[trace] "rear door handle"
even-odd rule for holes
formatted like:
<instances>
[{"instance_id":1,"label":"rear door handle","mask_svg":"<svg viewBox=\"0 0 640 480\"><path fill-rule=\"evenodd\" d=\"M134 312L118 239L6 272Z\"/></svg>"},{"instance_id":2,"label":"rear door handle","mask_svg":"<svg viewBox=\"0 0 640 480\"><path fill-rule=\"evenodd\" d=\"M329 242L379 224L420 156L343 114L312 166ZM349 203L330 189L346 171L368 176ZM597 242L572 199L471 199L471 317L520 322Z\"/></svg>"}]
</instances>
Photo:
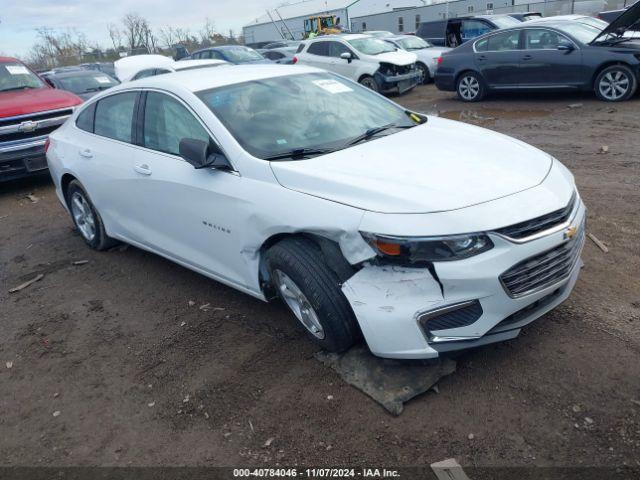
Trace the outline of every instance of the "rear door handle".
<instances>
[{"instance_id":1,"label":"rear door handle","mask_svg":"<svg viewBox=\"0 0 640 480\"><path fill-rule=\"evenodd\" d=\"M478 55L478 60L482 60L480 61L486 60L486 56L484 55L480 55L479 57Z\"/></svg>"},{"instance_id":2,"label":"rear door handle","mask_svg":"<svg viewBox=\"0 0 640 480\"><path fill-rule=\"evenodd\" d=\"M151 175L152 171L151 170L147 164L143 164L139 165L134 165L134 170L138 173L142 175Z\"/></svg>"},{"instance_id":3,"label":"rear door handle","mask_svg":"<svg viewBox=\"0 0 640 480\"><path fill-rule=\"evenodd\" d=\"M92 158L93 156L93 155L90 149L79 150L79 155L85 158Z\"/></svg>"},{"instance_id":4,"label":"rear door handle","mask_svg":"<svg viewBox=\"0 0 640 480\"><path fill-rule=\"evenodd\" d=\"M524 60L529 60L533 58L533 56L531 55L525 55L521 58Z\"/></svg>"}]
</instances>

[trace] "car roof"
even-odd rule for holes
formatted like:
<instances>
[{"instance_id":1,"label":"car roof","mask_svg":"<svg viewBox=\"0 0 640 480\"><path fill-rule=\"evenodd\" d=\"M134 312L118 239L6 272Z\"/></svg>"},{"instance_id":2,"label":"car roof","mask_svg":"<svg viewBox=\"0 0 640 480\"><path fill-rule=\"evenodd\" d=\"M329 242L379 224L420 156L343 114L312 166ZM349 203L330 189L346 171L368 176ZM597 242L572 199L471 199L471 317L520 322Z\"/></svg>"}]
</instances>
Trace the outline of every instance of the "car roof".
<instances>
[{"instance_id":1,"label":"car roof","mask_svg":"<svg viewBox=\"0 0 640 480\"><path fill-rule=\"evenodd\" d=\"M365 34L342 34L338 35L325 35L317 37L311 40L306 41L311 42L321 41L327 39L343 39L347 41L356 39L367 38L373 38L369 35Z\"/></svg>"},{"instance_id":2,"label":"car roof","mask_svg":"<svg viewBox=\"0 0 640 480\"><path fill-rule=\"evenodd\" d=\"M221 50L227 50L240 48L245 49L251 49L251 47L248 47L244 45L219 45L221 46L216 46L203 48L196 51L192 53L204 52L202 51Z\"/></svg>"},{"instance_id":3,"label":"car roof","mask_svg":"<svg viewBox=\"0 0 640 480\"><path fill-rule=\"evenodd\" d=\"M134 86L141 87L152 87L171 90L181 87L189 91L194 92L251 81L307 73L321 73L326 71L317 68L300 65L285 65L272 63L268 64L231 65L224 68L224 74L220 74L219 68L200 70L189 70L150 77L122 84L122 88L116 87L109 91L115 91Z\"/></svg>"},{"instance_id":4,"label":"car roof","mask_svg":"<svg viewBox=\"0 0 640 480\"><path fill-rule=\"evenodd\" d=\"M6 57L0 56L0 62L6 63L11 62L17 62L21 63L18 59L11 57Z\"/></svg>"}]
</instances>

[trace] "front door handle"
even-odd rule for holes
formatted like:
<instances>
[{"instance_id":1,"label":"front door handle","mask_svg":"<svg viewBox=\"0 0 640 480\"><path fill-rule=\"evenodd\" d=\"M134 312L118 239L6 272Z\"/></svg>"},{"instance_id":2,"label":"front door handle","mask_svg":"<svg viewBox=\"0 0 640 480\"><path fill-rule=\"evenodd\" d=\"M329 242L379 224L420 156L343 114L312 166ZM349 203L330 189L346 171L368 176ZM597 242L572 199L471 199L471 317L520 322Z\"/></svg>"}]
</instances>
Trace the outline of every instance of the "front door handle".
<instances>
[{"instance_id":1,"label":"front door handle","mask_svg":"<svg viewBox=\"0 0 640 480\"><path fill-rule=\"evenodd\" d=\"M486 60L486 56L484 55L479 55L478 57L478 61L479 60L483 61Z\"/></svg>"},{"instance_id":2,"label":"front door handle","mask_svg":"<svg viewBox=\"0 0 640 480\"><path fill-rule=\"evenodd\" d=\"M147 164L143 164L139 165L134 165L134 170L138 173L142 175L151 175L152 171L151 170Z\"/></svg>"},{"instance_id":3,"label":"front door handle","mask_svg":"<svg viewBox=\"0 0 640 480\"><path fill-rule=\"evenodd\" d=\"M79 150L79 155L85 158L92 158L93 156L93 155L90 149Z\"/></svg>"},{"instance_id":4,"label":"front door handle","mask_svg":"<svg viewBox=\"0 0 640 480\"><path fill-rule=\"evenodd\" d=\"M533 58L533 56L528 54L529 55L525 55L521 58L524 60L529 60Z\"/></svg>"}]
</instances>

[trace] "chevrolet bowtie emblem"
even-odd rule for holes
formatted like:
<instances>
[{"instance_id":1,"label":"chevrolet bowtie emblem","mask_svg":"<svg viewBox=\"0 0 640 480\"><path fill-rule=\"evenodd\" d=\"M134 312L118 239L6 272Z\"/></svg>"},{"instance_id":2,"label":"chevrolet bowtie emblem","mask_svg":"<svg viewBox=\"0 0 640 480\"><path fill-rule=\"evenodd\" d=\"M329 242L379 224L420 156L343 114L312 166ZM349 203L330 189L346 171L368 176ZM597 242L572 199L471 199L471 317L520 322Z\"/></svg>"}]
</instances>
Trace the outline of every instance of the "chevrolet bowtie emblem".
<instances>
[{"instance_id":1,"label":"chevrolet bowtie emblem","mask_svg":"<svg viewBox=\"0 0 640 480\"><path fill-rule=\"evenodd\" d=\"M34 121L25 121L19 124L18 129L20 132L27 133L35 131L38 127L38 122Z\"/></svg>"},{"instance_id":2,"label":"chevrolet bowtie emblem","mask_svg":"<svg viewBox=\"0 0 640 480\"><path fill-rule=\"evenodd\" d=\"M565 240L566 239L572 239L577 233L578 232L578 228L575 226L570 226L564 233Z\"/></svg>"}]
</instances>

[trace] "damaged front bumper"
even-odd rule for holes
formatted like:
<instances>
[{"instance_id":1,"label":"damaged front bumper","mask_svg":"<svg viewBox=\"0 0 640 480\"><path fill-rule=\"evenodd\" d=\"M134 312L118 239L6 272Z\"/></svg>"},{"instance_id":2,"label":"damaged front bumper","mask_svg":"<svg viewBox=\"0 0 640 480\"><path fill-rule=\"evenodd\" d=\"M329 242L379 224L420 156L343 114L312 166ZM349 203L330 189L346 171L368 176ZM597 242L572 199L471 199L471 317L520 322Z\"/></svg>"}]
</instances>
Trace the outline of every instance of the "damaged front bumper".
<instances>
[{"instance_id":1,"label":"damaged front bumper","mask_svg":"<svg viewBox=\"0 0 640 480\"><path fill-rule=\"evenodd\" d=\"M402 94L412 89L418 85L420 80L420 75L418 71L414 70L406 74L390 75L385 75L378 71L374 77L379 88L380 93L395 93Z\"/></svg>"},{"instance_id":2,"label":"damaged front bumper","mask_svg":"<svg viewBox=\"0 0 640 480\"><path fill-rule=\"evenodd\" d=\"M584 243L586 211L581 201L572 219L572 224L578 226L578 233L569 239L564 229L525 243L515 243L497 234L488 233L495 246L492 250L464 260L434 263L435 275L425 268L409 268L368 264L342 285L342 289L353 309L370 350L377 356L392 358L411 359L435 358L442 352L466 349L514 338L520 333L520 329L556 307L569 296L577 280L582 263L580 256ZM538 288L516 295L504 283L504 274L525 261L534 265L537 258L541 262L542 276L552 271L545 262L550 261L543 255L551 255L559 248L565 248L568 261L562 275L552 278Z\"/></svg>"}]
</instances>

